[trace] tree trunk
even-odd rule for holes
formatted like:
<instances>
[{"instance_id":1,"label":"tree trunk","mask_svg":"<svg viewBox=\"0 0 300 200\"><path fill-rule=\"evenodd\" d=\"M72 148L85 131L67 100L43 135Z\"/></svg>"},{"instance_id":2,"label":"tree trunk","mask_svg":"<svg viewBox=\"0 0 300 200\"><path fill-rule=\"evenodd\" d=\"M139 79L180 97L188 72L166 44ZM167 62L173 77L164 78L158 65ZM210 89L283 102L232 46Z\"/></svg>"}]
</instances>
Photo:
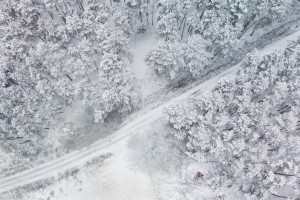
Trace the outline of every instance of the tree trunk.
<instances>
[{"instance_id":1,"label":"tree trunk","mask_svg":"<svg viewBox=\"0 0 300 200\"><path fill-rule=\"evenodd\" d=\"M154 10L155 0L153 1L152 10L152 26L154 26Z\"/></svg>"},{"instance_id":2,"label":"tree trunk","mask_svg":"<svg viewBox=\"0 0 300 200\"><path fill-rule=\"evenodd\" d=\"M180 30L183 23L186 18L187 13L186 13L183 18L180 24L179 29Z\"/></svg>"},{"instance_id":3,"label":"tree trunk","mask_svg":"<svg viewBox=\"0 0 300 200\"><path fill-rule=\"evenodd\" d=\"M260 20L259 23L256 24L253 30L250 35L251 37L253 35L256 30L259 26L261 22Z\"/></svg>"},{"instance_id":4,"label":"tree trunk","mask_svg":"<svg viewBox=\"0 0 300 200\"><path fill-rule=\"evenodd\" d=\"M244 30L248 30L249 28L250 25L251 27L250 23L255 19L256 15L257 14L252 14L252 17L251 15L248 19L247 17L245 24L244 22L242 33L246 31Z\"/></svg>"},{"instance_id":5,"label":"tree trunk","mask_svg":"<svg viewBox=\"0 0 300 200\"><path fill-rule=\"evenodd\" d=\"M139 11L140 21L143 22L142 17L142 13L143 12Z\"/></svg>"},{"instance_id":6,"label":"tree trunk","mask_svg":"<svg viewBox=\"0 0 300 200\"><path fill-rule=\"evenodd\" d=\"M239 35L238 39L241 39L244 34L255 24L258 22L259 22L265 18L267 18L265 17L267 16L263 17L260 19L255 21L250 25L248 27L245 31L244 29L244 33L243 31L240 36Z\"/></svg>"},{"instance_id":7,"label":"tree trunk","mask_svg":"<svg viewBox=\"0 0 300 200\"><path fill-rule=\"evenodd\" d=\"M202 12L199 18L200 21L198 22L201 22L204 14L206 10L207 7L205 7Z\"/></svg>"},{"instance_id":8,"label":"tree trunk","mask_svg":"<svg viewBox=\"0 0 300 200\"><path fill-rule=\"evenodd\" d=\"M184 32L186 24L186 18L185 18L183 27L181 37L181 41L183 38Z\"/></svg>"},{"instance_id":9,"label":"tree trunk","mask_svg":"<svg viewBox=\"0 0 300 200\"><path fill-rule=\"evenodd\" d=\"M203 31L202 29L201 36L202 36L207 27L209 22L205 22L207 23L204 25Z\"/></svg>"},{"instance_id":10,"label":"tree trunk","mask_svg":"<svg viewBox=\"0 0 300 200\"><path fill-rule=\"evenodd\" d=\"M147 23L149 26L149 18L148 20L149 15L148 11L149 5L149 0L147 0L147 7L146 11L147 9L146 14Z\"/></svg>"},{"instance_id":11,"label":"tree trunk","mask_svg":"<svg viewBox=\"0 0 300 200\"><path fill-rule=\"evenodd\" d=\"M189 36L190 35L192 35L193 26L191 24L188 29Z\"/></svg>"},{"instance_id":12,"label":"tree trunk","mask_svg":"<svg viewBox=\"0 0 300 200\"><path fill-rule=\"evenodd\" d=\"M73 81L73 79L67 74L64 75L71 81Z\"/></svg>"}]
</instances>

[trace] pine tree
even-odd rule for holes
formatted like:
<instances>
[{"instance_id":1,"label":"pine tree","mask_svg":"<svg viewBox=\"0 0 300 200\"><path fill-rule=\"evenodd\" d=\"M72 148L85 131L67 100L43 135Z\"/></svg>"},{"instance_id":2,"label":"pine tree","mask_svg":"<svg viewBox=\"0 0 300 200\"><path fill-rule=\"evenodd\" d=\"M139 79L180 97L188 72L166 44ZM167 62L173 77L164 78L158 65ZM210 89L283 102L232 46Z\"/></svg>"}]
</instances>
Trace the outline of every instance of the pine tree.
<instances>
[{"instance_id":1,"label":"pine tree","mask_svg":"<svg viewBox=\"0 0 300 200\"><path fill-rule=\"evenodd\" d=\"M220 190L221 187L228 188L236 192L242 192L246 199L268 199L279 194L284 185L293 188L295 192L300 191L296 184L299 180L299 147L298 123L299 107L299 79L300 75L297 49L298 43L293 46L294 52L288 56L284 53L276 53L264 56L261 60L258 56L250 56L244 64L244 68L241 69L233 80L222 80L210 95L200 98L194 98L179 102L169 107L164 111L165 119L172 129L171 133L186 144L187 154L190 158L203 162L211 162L215 170L206 175L206 183L216 190Z\"/></svg>"}]
</instances>

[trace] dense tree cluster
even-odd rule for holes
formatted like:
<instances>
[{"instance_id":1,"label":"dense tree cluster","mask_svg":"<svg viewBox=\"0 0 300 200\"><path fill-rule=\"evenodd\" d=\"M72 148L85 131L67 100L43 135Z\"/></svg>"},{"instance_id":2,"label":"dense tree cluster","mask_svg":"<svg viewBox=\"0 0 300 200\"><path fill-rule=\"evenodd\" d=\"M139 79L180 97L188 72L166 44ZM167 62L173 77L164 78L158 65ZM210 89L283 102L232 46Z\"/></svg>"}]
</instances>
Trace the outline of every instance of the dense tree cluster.
<instances>
[{"instance_id":1,"label":"dense tree cluster","mask_svg":"<svg viewBox=\"0 0 300 200\"><path fill-rule=\"evenodd\" d=\"M196 35L190 38L186 44L184 43L175 42L169 43L165 42L160 44L157 48L147 55L145 59L148 65L152 67L156 72L159 75L165 76L173 81L177 81L186 77L196 77L204 71L208 64L212 55L204 49L209 45L202 37Z\"/></svg>"},{"instance_id":2,"label":"dense tree cluster","mask_svg":"<svg viewBox=\"0 0 300 200\"><path fill-rule=\"evenodd\" d=\"M193 98L182 101L168 107L164 112L165 119L171 128L171 133L186 144L186 153L190 158L200 161L211 162L214 167L211 171L204 175L206 183L215 189L226 188L243 193L246 199L266 199L271 196L283 196L279 193L284 186L299 192L300 178L300 142L300 121L299 117L300 105L300 39L290 46L283 52L278 52L260 57L256 55L249 56L233 80L222 80L210 95L208 94L202 98Z\"/></svg>"},{"instance_id":3,"label":"dense tree cluster","mask_svg":"<svg viewBox=\"0 0 300 200\"><path fill-rule=\"evenodd\" d=\"M136 80L131 70L132 55L129 50L129 42L138 34L146 32L157 35L160 41L158 46L146 55L145 61L159 75L175 83L187 78L197 78L209 70L211 61L218 55L230 53L232 48L245 36L252 35L255 31L268 25L286 20L286 16L299 15L300 0L143 0L1 0L0 8L0 81L0 157L5 159L8 164L17 168L23 158L29 160L52 146L59 148L57 135L50 135L47 131L54 126L61 126L61 137L73 134L74 126L64 121L62 115L68 106L81 102L87 109L96 123L125 115L137 108L139 102L139 94L136 89ZM194 118L177 119L182 121L174 122L174 127L179 126L181 137L187 139L187 133L198 119L199 104L189 102L176 107ZM207 97L203 105L212 105L212 98L225 104L224 97L219 93L215 92L216 97ZM237 102L229 108L235 113L243 104L236 106ZM287 60L271 56L264 59L279 59L278 66ZM230 83L224 82L224 90L230 90ZM287 104L291 109L298 104ZM254 59L248 64L255 67ZM263 97L258 95L253 101ZM283 112L282 116L292 112ZM53 137L55 141L46 141ZM275 86L270 89L278 91ZM271 91L267 96L274 95ZM201 112L213 112L209 111L201 110ZM245 71L243 76L249 73Z\"/></svg>"},{"instance_id":4,"label":"dense tree cluster","mask_svg":"<svg viewBox=\"0 0 300 200\"><path fill-rule=\"evenodd\" d=\"M155 33L166 41L162 44L159 44L153 51L149 52L146 60L156 71L160 75L167 75L172 74L171 77L174 77L174 73L177 72L176 76L180 76L181 71L187 71L188 66L185 65L181 58L176 58L183 53L181 46L185 46L190 40L189 38L195 35L199 38L202 37L201 45L194 43L192 48L198 50L195 54L199 52L203 53L202 59L207 59L207 54L211 54L211 59L218 55L227 54L233 49L238 46L238 43L243 36L251 36L260 28L286 20L287 16L299 15L299 9L295 8L300 6L299 1L291 0L286 1L282 0L265 0L261 1L239 0L205 0L201 1L197 0L160 0L154 1L157 6L157 11L149 12L153 15L157 16L155 26ZM198 71L198 78L204 64L209 64L209 62L201 62L197 65ZM191 59L194 63L198 63L199 56ZM149 11L152 4L148 3ZM158 63L154 59L159 59ZM146 6L141 3L140 6ZM172 61L168 60L172 58Z\"/></svg>"},{"instance_id":5,"label":"dense tree cluster","mask_svg":"<svg viewBox=\"0 0 300 200\"><path fill-rule=\"evenodd\" d=\"M66 106L70 105L75 101L82 101L84 105L94 108L95 122L101 121L114 112L127 113L133 109L137 95L134 89L134 78L130 70L129 65L131 56L127 46L132 27L129 13L120 5L111 6L109 2L92 0L82 1L71 1L65 0L51 1L29 0L8 0L1 3L1 11L0 22L1 30L0 47L2 52L0 68L0 137L1 145L6 151L16 148L22 148L17 152L26 155L30 154L28 146L35 146L37 141L42 138L44 133L63 111Z\"/></svg>"}]
</instances>

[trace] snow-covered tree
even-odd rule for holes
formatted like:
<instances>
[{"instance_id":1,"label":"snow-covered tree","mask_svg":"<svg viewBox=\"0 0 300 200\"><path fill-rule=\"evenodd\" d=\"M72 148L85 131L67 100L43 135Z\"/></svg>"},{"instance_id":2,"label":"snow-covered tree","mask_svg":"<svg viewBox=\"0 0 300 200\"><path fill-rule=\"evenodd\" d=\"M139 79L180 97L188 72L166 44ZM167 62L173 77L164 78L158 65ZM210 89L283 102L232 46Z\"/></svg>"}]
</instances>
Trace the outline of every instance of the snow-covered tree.
<instances>
[{"instance_id":1,"label":"snow-covered tree","mask_svg":"<svg viewBox=\"0 0 300 200\"><path fill-rule=\"evenodd\" d=\"M205 70L205 69L210 62L211 57L212 57L211 53L207 50L207 48L210 44L209 42L205 40L199 35L194 35L190 37L189 37L188 41L185 47L184 57L186 70L190 72L194 78L200 77Z\"/></svg>"},{"instance_id":2,"label":"snow-covered tree","mask_svg":"<svg viewBox=\"0 0 300 200\"><path fill-rule=\"evenodd\" d=\"M12 148L18 148L24 140L24 150L31 149L25 145L30 145L38 151L38 141L45 138L43 134L53 124L58 123L59 114L63 112L65 107L70 105L75 101L81 101L86 106L94 109L98 122L101 115L105 118L110 112L115 112L127 113L133 109L133 100L138 96L134 91L134 78L128 66L131 60L131 56L127 46L132 27L131 15L124 7L110 6L108 2L90 0L84 1L66 1L62 0L50 1L22 0L10 1L6 0L1 6L1 17L0 21L1 31L0 45L1 51L5 52L1 57L0 77L1 89L1 103L0 110L1 116L0 139L8 144L10 140L14 140Z\"/></svg>"},{"instance_id":3,"label":"snow-covered tree","mask_svg":"<svg viewBox=\"0 0 300 200\"><path fill-rule=\"evenodd\" d=\"M171 79L175 79L176 77L181 75L180 72L184 67L184 57L183 59L184 54L184 50L183 45L177 42L172 43L170 42L162 42L164 43L160 43L157 47L147 54L145 60L148 65L153 68L155 72L159 75L167 76Z\"/></svg>"},{"instance_id":4,"label":"snow-covered tree","mask_svg":"<svg viewBox=\"0 0 300 200\"><path fill-rule=\"evenodd\" d=\"M134 90L134 78L133 74L129 71L128 65L130 61L130 54L127 49L128 39L122 29L118 27L114 28L109 28L112 27L108 24L107 28L105 30L103 42L101 44L103 52L102 60L100 64L99 71L99 80L102 85L103 92L102 97L103 104L102 113L105 112L105 116L112 112L116 111L120 113L124 113L132 111L136 103L137 98L138 98L137 94Z\"/></svg>"},{"instance_id":5,"label":"snow-covered tree","mask_svg":"<svg viewBox=\"0 0 300 200\"><path fill-rule=\"evenodd\" d=\"M246 199L265 199L276 196L281 196L282 187L291 187L295 192L299 192L300 171L299 144L299 96L300 92L299 41L288 48L294 53L288 51L271 54L260 58L254 55L249 57L233 80L222 80L210 95L200 98L194 98L172 105L165 109L164 113L166 121L172 129L171 133L186 144L186 155L201 162L211 162L215 169L204 175L206 183L218 191L221 187L230 188L234 191L243 193Z\"/></svg>"},{"instance_id":6,"label":"snow-covered tree","mask_svg":"<svg viewBox=\"0 0 300 200\"><path fill-rule=\"evenodd\" d=\"M150 52L146 56L145 60L147 64L153 68L155 72L159 75L165 76L173 81L177 81L186 78L196 78L201 76L205 68L209 63L211 55L207 50L208 42L198 35L193 36L189 37L187 44L176 42L164 42L160 44Z\"/></svg>"}]
</instances>

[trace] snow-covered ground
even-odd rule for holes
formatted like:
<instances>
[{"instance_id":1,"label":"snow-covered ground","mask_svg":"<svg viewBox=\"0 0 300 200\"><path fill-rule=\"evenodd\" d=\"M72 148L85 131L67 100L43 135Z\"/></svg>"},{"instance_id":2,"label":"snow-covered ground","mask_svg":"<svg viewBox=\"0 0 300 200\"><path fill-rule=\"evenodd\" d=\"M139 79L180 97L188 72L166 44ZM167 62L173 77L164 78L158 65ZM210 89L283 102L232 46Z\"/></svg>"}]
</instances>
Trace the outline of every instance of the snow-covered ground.
<instances>
[{"instance_id":1,"label":"snow-covered ground","mask_svg":"<svg viewBox=\"0 0 300 200\"><path fill-rule=\"evenodd\" d=\"M192 199L193 196L202 189L193 191L192 175L196 173L199 166L195 166L183 163L184 167L178 167L175 173L151 173L134 167L141 156L134 156L136 148L132 147L134 143L144 142L140 149L144 146L146 149L148 137L142 136L143 141L133 138L138 135L143 135L152 134L164 126L161 121L161 112L163 108L181 99L193 96L200 96L214 88L219 80L225 77L229 78L239 69L240 65L239 63L228 70L193 88L173 99L165 103L146 113L142 113L136 119L124 126L119 130L105 139L100 140L80 151L76 151L58 159L23 172L0 180L0 193L1 193L54 176L67 170L75 167L79 169L84 168L84 164L90 160L100 155L110 153L113 155L105 161L105 165L99 167L94 170L96 180L92 180L89 176L82 174L87 170L83 170L79 174L81 185L76 193L73 186L64 186L64 192L53 199L75 200L92 199L114 200L125 199L174 199L179 198ZM289 42L300 37L300 32L298 31L259 51L257 55L261 55L285 48ZM134 52L134 68L142 67L136 73L141 80L144 77L146 68L141 58L146 52ZM180 188L191 189L190 197L180 193ZM138 39L135 47L142 49L146 44L151 46L152 42L138 44ZM158 147L154 145L146 152L156 151ZM160 151L166 151L165 159L169 158L167 149L161 149ZM51 191L46 188L42 190L46 193ZM160 162L167 163L162 157ZM58 182L54 187L61 187ZM202 193L207 192L207 189L203 189ZM197 199L202 198L197 195ZM184 179L183 183L179 180Z\"/></svg>"},{"instance_id":2,"label":"snow-covered ground","mask_svg":"<svg viewBox=\"0 0 300 200\"><path fill-rule=\"evenodd\" d=\"M130 43L130 48L134 59L133 60L132 65L131 63L132 71L134 72L138 82L139 90L141 94L142 100L143 102L150 95L154 93L163 87L165 84L162 80L157 78L153 73L149 67L150 66L146 65L144 59L146 55L149 51L155 47L155 45L160 41L153 35L155 34L146 33L141 35L137 35L133 37Z\"/></svg>"}]
</instances>

